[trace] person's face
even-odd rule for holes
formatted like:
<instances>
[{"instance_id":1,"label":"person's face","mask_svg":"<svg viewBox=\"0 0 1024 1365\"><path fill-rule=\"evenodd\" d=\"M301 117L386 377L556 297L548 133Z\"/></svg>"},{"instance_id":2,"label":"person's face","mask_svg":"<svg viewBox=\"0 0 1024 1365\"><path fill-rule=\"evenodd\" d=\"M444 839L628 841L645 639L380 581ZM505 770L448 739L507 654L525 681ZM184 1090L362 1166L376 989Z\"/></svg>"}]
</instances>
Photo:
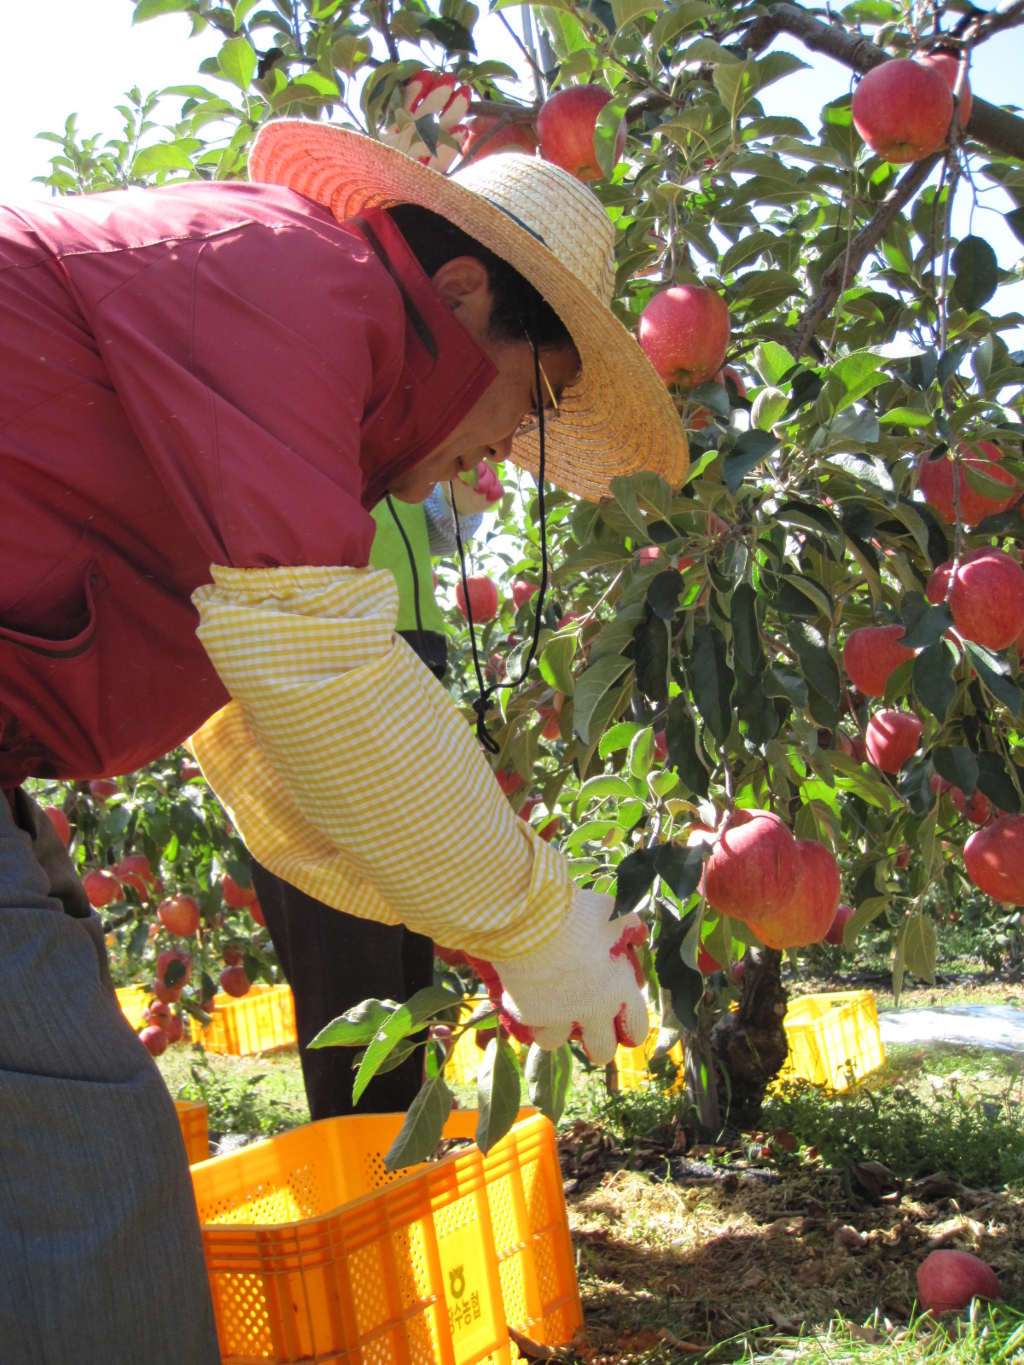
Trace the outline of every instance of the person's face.
<instances>
[{"instance_id":1,"label":"person's face","mask_svg":"<svg viewBox=\"0 0 1024 1365\"><path fill-rule=\"evenodd\" d=\"M431 280L445 303L498 370L493 383L452 432L423 461L394 480L388 491L403 501L413 503L426 499L438 482L451 481L486 458L500 462L509 456L516 431L531 413L537 412L539 397L549 412L578 374L581 362L574 346L541 351L543 395L537 396L533 349L526 340L494 340L489 331L492 300L485 266L473 257L459 257L443 265Z\"/></svg>"}]
</instances>

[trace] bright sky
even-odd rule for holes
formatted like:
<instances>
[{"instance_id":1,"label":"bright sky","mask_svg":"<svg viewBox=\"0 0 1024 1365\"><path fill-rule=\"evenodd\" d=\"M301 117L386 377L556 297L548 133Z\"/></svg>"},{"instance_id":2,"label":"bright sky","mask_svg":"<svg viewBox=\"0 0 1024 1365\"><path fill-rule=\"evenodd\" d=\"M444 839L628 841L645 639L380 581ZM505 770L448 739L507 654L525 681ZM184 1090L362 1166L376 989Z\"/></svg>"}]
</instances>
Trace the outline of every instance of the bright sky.
<instances>
[{"instance_id":1,"label":"bright sky","mask_svg":"<svg viewBox=\"0 0 1024 1365\"><path fill-rule=\"evenodd\" d=\"M132 27L133 0L47 0L45 8L45 61L27 58L40 50L40 10L29 0L0 0L0 27L9 56L0 88L0 124L4 129L4 152L0 164L0 202L15 202L47 194L32 178L46 172L50 144L36 140L36 132L61 130L69 113L76 112L81 131L117 133L120 120L114 109L127 89L137 84L144 92L197 80L198 62L218 49L220 38L209 30L192 40L187 18L173 14ZM809 54L793 40L783 45L812 63L811 69L789 77L763 93L767 113L797 115L815 133L821 106L849 88L850 72L830 59ZM1024 64L1024 28L997 37L976 52L971 78L974 91L996 104L1021 99ZM1022 250L999 216L1012 205L1003 191L982 180L972 229L989 240L1004 268L1012 267ZM496 16L486 16L477 31L480 52L522 68L522 57ZM958 235L966 230L972 197L963 187L958 195L954 226ZM1017 285L1000 296L1005 310L1015 307L1024 314L1024 285ZM507 17L518 29L521 12L511 9ZM1008 343L1021 346L1024 334L1020 329ZM14 54L26 54L26 60L13 60Z\"/></svg>"}]
</instances>

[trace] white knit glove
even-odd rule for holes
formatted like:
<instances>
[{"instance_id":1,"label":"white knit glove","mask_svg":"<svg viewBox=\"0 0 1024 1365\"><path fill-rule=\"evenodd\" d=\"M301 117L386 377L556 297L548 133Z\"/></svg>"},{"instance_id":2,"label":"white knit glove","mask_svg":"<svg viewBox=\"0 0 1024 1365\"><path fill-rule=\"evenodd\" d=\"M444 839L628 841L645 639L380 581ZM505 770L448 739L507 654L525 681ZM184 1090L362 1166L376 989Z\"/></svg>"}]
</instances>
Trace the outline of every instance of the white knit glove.
<instances>
[{"instance_id":1,"label":"white knit glove","mask_svg":"<svg viewBox=\"0 0 1024 1365\"><path fill-rule=\"evenodd\" d=\"M646 928L633 913L612 921L614 898L597 892L577 891L569 914L554 938L528 954L509 960L490 963L502 986L501 1010L511 1032L522 1042L535 1042L544 1050L554 1050L573 1037L579 1040L595 1065L612 1061L617 1045L638 1046L645 1041L648 1030L648 1013L642 990L644 979L634 948L646 940Z\"/></svg>"}]
</instances>

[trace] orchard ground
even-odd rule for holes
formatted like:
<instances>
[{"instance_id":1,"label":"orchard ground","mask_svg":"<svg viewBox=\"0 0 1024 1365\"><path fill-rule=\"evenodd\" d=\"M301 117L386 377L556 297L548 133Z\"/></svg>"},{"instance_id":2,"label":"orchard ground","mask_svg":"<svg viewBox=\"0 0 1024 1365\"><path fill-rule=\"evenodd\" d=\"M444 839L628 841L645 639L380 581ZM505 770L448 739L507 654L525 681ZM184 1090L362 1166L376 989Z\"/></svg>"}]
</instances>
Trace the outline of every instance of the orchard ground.
<instances>
[{"instance_id":1,"label":"orchard ground","mask_svg":"<svg viewBox=\"0 0 1024 1365\"><path fill-rule=\"evenodd\" d=\"M884 1068L851 1095L832 1099L803 1088L769 1098L759 1132L733 1136L717 1147L696 1145L685 1097L663 1094L657 1087L609 1096L600 1071L576 1079L560 1132L560 1149L586 1323L584 1341L556 1359L599 1365L687 1360L830 1363L1024 1361L1024 1233L1024 1056L970 1048L894 1047ZM176 1046L158 1060L173 1094L207 1101L211 1134L227 1148L308 1121L295 1049L253 1058L206 1057L197 1049ZM1003 1286L1003 1304L937 1322L915 1314L915 1274L920 1261L937 1245L975 1251L995 1267ZM935 987L908 978L902 1006L986 1002L1022 1005L1024 992L1014 967L987 966L975 935L965 927L950 944L959 955L943 963ZM885 958L864 948L854 956L822 953L813 971L785 977L790 994L875 986L880 1009L893 1006L882 987ZM455 1086L462 1105L476 1103L471 1088Z\"/></svg>"}]
</instances>

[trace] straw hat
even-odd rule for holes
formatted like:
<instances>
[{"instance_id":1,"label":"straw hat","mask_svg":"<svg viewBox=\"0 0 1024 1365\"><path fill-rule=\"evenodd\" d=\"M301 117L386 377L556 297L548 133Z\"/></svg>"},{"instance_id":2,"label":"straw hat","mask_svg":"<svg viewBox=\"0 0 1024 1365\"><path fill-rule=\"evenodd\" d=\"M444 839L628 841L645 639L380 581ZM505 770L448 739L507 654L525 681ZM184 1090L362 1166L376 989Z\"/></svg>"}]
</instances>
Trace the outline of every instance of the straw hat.
<instances>
[{"instance_id":1,"label":"straw hat","mask_svg":"<svg viewBox=\"0 0 1024 1365\"><path fill-rule=\"evenodd\" d=\"M478 159L446 177L370 137L321 122L284 119L267 124L259 133L249 159L250 180L285 186L326 205L341 222L369 208L412 202L443 215L528 278L567 326L582 360L580 377L561 399L558 414L546 420L546 476L561 487L593 500L608 494L610 478L647 469L658 473L673 487L680 485L688 469L688 444L671 396L633 337L610 311L614 280L614 228L595 194L565 171L541 159L517 153L499 153ZM538 432L528 429L516 437L512 459L536 473L539 457Z\"/></svg>"}]
</instances>

